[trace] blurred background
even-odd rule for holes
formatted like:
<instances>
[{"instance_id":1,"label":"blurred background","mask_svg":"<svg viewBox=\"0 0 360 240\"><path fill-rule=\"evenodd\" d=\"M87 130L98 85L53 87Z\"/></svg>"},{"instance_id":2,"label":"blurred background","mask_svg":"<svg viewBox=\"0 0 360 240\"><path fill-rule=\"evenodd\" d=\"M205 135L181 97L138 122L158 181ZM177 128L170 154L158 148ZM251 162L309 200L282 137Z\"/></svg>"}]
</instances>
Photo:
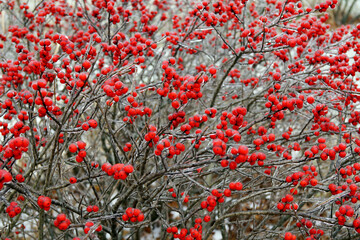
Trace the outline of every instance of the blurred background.
<instances>
[{"instance_id":1,"label":"blurred background","mask_svg":"<svg viewBox=\"0 0 360 240\"><path fill-rule=\"evenodd\" d=\"M328 11L331 17L329 19L329 24L331 24L333 28L334 27L338 27L342 25L352 24L356 24L360 22L360 0L338 0L338 4L336 9ZM308 3L313 6L321 2L324 2L324 0L309 0ZM307 2L308 1L303 1L303 3Z\"/></svg>"}]
</instances>

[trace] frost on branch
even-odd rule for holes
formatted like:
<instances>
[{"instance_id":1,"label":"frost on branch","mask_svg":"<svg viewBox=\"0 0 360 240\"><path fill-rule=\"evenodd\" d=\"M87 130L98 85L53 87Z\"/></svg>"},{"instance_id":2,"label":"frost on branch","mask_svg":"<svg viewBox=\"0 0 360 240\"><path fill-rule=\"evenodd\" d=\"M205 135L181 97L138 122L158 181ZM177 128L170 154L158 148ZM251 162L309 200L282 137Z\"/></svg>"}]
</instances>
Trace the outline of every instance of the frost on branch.
<instances>
[{"instance_id":1,"label":"frost on branch","mask_svg":"<svg viewBox=\"0 0 360 240\"><path fill-rule=\"evenodd\" d=\"M332 9L338 7L338 0L326 0L311 8L306 1L292 0L149 1L135 0L105 0L75 1L63 0L25 1L1 0L0 4L2 24L0 28L0 199L0 220L1 238L129 239L261 239L356 239L360 231L359 204L360 111L357 103L360 99L359 77L360 67L360 25L331 28L328 23Z\"/></svg>"}]
</instances>

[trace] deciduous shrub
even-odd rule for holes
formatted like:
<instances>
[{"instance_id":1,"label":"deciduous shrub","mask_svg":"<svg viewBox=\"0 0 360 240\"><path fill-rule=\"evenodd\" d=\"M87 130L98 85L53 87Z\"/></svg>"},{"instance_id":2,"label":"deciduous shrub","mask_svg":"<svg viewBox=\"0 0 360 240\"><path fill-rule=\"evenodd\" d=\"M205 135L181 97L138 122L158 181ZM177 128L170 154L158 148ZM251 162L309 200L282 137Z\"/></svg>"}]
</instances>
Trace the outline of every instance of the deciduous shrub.
<instances>
[{"instance_id":1,"label":"deciduous shrub","mask_svg":"<svg viewBox=\"0 0 360 240\"><path fill-rule=\"evenodd\" d=\"M193 1L93 0L71 1L61 0L19 1L1 0L0 69L1 138L0 153L0 238L49 239L214 239L356 239L360 233L359 200L360 111L357 103L360 99L359 77L360 63L360 26L343 26L334 30L327 24L328 10L336 8L338 0L326 0L312 8L303 0L237 0Z\"/></svg>"}]
</instances>

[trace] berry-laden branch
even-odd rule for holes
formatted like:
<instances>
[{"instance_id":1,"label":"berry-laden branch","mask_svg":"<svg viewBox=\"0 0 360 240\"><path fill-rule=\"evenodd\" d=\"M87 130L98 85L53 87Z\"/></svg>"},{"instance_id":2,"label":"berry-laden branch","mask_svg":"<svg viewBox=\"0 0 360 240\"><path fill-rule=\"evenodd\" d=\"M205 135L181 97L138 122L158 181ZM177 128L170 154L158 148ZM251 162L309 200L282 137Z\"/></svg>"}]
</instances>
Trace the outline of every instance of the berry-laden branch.
<instances>
[{"instance_id":1,"label":"berry-laden branch","mask_svg":"<svg viewBox=\"0 0 360 240\"><path fill-rule=\"evenodd\" d=\"M46 0L39 1L0 1L2 28L0 35L0 130L1 134L0 157L0 214L1 238L14 239L104 239L238 239L357 239L360 232L359 199L360 111L357 105L360 99L359 77L360 25L335 27L330 26L331 10L338 7L338 0L320 0L314 8L299 0L244 0L188 1L96 0L92 1Z\"/></svg>"}]
</instances>

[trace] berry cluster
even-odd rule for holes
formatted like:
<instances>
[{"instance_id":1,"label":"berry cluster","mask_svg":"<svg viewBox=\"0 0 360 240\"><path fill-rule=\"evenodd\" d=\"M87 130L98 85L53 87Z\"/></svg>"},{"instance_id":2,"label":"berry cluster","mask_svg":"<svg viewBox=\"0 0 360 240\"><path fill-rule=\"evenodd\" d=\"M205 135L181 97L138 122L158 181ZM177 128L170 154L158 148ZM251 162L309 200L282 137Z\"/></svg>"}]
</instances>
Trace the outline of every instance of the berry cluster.
<instances>
[{"instance_id":1,"label":"berry cluster","mask_svg":"<svg viewBox=\"0 0 360 240\"><path fill-rule=\"evenodd\" d=\"M92 168L98 168L99 167L99 163L92 161L90 165L91 165Z\"/></svg>"},{"instance_id":2,"label":"berry cluster","mask_svg":"<svg viewBox=\"0 0 360 240\"><path fill-rule=\"evenodd\" d=\"M4 148L4 156L5 158L9 158L14 157L15 159L19 159L22 157L22 153L28 151L29 140L27 138L23 137L17 137L12 139L11 139L8 144L7 147Z\"/></svg>"},{"instance_id":3,"label":"berry cluster","mask_svg":"<svg viewBox=\"0 0 360 240\"><path fill-rule=\"evenodd\" d=\"M129 152L132 148L132 144L128 142L128 144L127 142L123 148L124 152Z\"/></svg>"},{"instance_id":4,"label":"berry cluster","mask_svg":"<svg viewBox=\"0 0 360 240\"><path fill-rule=\"evenodd\" d=\"M58 138L59 143L63 144L65 142L64 139L64 133L60 133L59 136L59 140Z\"/></svg>"},{"instance_id":5,"label":"berry cluster","mask_svg":"<svg viewBox=\"0 0 360 240\"><path fill-rule=\"evenodd\" d=\"M90 213L91 212L98 212L99 211L99 207L95 205L91 206L90 204L86 209L86 211Z\"/></svg>"},{"instance_id":6,"label":"berry cluster","mask_svg":"<svg viewBox=\"0 0 360 240\"><path fill-rule=\"evenodd\" d=\"M151 125L149 125L149 132L145 134L144 138L148 143L149 141L149 147L153 147L154 144L157 144L158 140L159 142L159 137L156 133L157 130L155 126Z\"/></svg>"},{"instance_id":7,"label":"berry cluster","mask_svg":"<svg viewBox=\"0 0 360 240\"><path fill-rule=\"evenodd\" d=\"M231 191L239 191L243 189L243 184L239 182L233 182L229 183L229 189L225 189L224 191L224 195L228 197L232 196L231 195Z\"/></svg>"},{"instance_id":8,"label":"berry cluster","mask_svg":"<svg viewBox=\"0 0 360 240\"><path fill-rule=\"evenodd\" d=\"M12 175L7 171L3 169L0 169L0 191L3 187L4 183L9 182L12 180Z\"/></svg>"},{"instance_id":9,"label":"berry cluster","mask_svg":"<svg viewBox=\"0 0 360 240\"><path fill-rule=\"evenodd\" d=\"M227 130L228 128L228 124L227 119L234 130L238 130L240 127L245 126L246 126L247 122L245 121L244 123L244 118L247 113L247 109L244 107L236 107L238 108L234 108L231 113L226 112L222 112L222 116L220 117L221 123L217 125L217 128Z\"/></svg>"},{"instance_id":10,"label":"berry cluster","mask_svg":"<svg viewBox=\"0 0 360 240\"><path fill-rule=\"evenodd\" d=\"M215 155L217 155L224 156L226 152L226 143L222 140L218 138L214 140L213 141L213 151Z\"/></svg>"},{"instance_id":11,"label":"berry cluster","mask_svg":"<svg viewBox=\"0 0 360 240\"><path fill-rule=\"evenodd\" d=\"M360 113L359 111L355 111L351 113L351 117L349 119L349 123L350 123L354 126L355 126L359 125L357 124L360 123Z\"/></svg>"},{"instance_id":12,"label":"berry cluster","mask_svg":"<svg viewBox=\"0 0 360 240\"><path fill-rule=\"evenodd\" d=\"M5 114L4 119L6 119L11 120L12 118L11 114L15 114L17 113L13 105L13 103L10 99L6 99L2 104L2 108L7 110L8 112L9 113Z\"/></svg>"},{"instance_id":13,"label":"berry cluster","mask_svg":"<svg viewBox=\"0 0 360 240\"><path fill-rule=\"evenodd\" d=\"M101 170L105 172L109 175L107 176L113 176L115 180L120 180L118 179L125 180L128 176L128 175L134 171L134 169L132 165L128 165L120 164L111 165L110 163L104 163L101 168L103 169Z\"/></svg>"},{"instance_id":14,"label":"berry cluster","mask_svg":"<svg viewBox=\"0 0 360 240\"><path fill-rule=\"evenodd\" d=\"M138 103L135 99L136 96L138 95L137 92L132 92L130 96L127 97L127 101L132 105L126 105L124 109L127 113L127 117L124 117L123 120L124 122L128 122L133 123L133 122L138 116L142 116L146 115L147 117L151 117L152 111L153 110L147 107L144 107L142 102Z\"/></svg>"},{"instance_id":15,"label":"berry cluster","mask_svg":"<svg viewBox=\"0 0 360 240\"><path fill-rule=\"evenodd\" d=\"M83 123L81 126L84 131L88 131L90 127L92 128L96 128L98 124L96 120L92 119L89 119L87 123Z\"/></svg>"},{"instance_id":16,"label":"berry cluster","mask_svg":"<svg viewBox=\"0 0 360 240\"><path fill-rule=\"evenodd\" d=\"M67 229L71 223L69 219L65 216L67 215L61 213L61 214L58 215L54 221L54 226L58 228L58 229L63 231Z\"/></svg>"},{"instance_id":17,"label":"berry cluster","mask_svg":"<svg viewBox=\"0 0 360 240\"><path fill-rule=\"evenodd\" d=\"M309 220L303 218L302 220L301 218L301 221L296 223L296 226L300 228L301 227L305 227L309 229L311 229L313 227L313 223Z\"/></svg>"},{"instance_id":18,"label":"berry cluster","mask_svg":"<svg viewBox=\"0 0 360 240\"><path fill-rule=\"evenodd\" d=\"M8 213L9 217L12 218L19 214L21 211L21 209L16 202L11 202L9 206L6 209L6 213Z\"/></svg>"},{"instance_id":19,"label":"berry cluster","mask_svg":"<svg viewBox=\"0 0 360 240\"><path fill-rule=\"evenodd\" d=\"M339 171L338 171L342 178L345 179L349 176L355 175L357 170L359 170L358 167L359 167L359 163L355 163L354 166L354 167L350 165L349 165L344 168L340 168ZM356 179L355 180L356 182Z\"/></svg>"},{"instance_id":20,"label":"berry cluster","mask_svg":"<svg viewBox=\"0 0 360 240\"><path fill-rule=\"evenodd\" d=\"M175 193L174 188L170 188L169 190L168 188L168 192L170 192L172 197L175 198L177 197L176 192Z\"/></svg>"},{"instance_id":21,"label":"berry cluster","mask_svg":"<svg viewBox=\"0 0 360 240\"><path fill-rule=\"evenodd\" d=\"M354 227L356 232L359 233L360 233L360 218L356 218L353 222L353 227Z\"/></svg>"},{"instance_id":22,"label":"berry cluster","mask_svg":"<svg viewBox=\"0 0 360 240\"><path fill-rule=\"evenodd\" d=\"M132 222L137 222L135 221L141 222L145 219L144 215L141 211L140 209L134 208L127 208L123 216L122 217L123 221L127 221L130 220Z\"/></svg>"},{"instance_id":23,"label":"berry cluster","mask_svg":"<svg viewBox=\"0 0 360 240\"><path fill-rule=\"evenodd\" d=\"M122 83L118 77L113 77L105 81L104 85L102 87L103 90L107 96L113 98L114 101L117 102L121 99L119 97L127 93L128 91L128 87L127 87Z\"/></svg>"},{"instance_id":24,"label":"berry cluster","mask_svg":"<svg viewBox=\"0 0 360 240\"><path fill-rule=\"evenodd\" d=\"M200 218L196 218L194 227L190 228L190 230L189 230L185 228L179 229L175 226L169 227L166 229L167 233L172 234L174 239L187 240L201 240L202 238L202 219Z\"/></svg>"},{"instance_id":25,"label":"berry cluster","mask_svg":"<svg viewBox=\"0 0 360 240\"><path fill-rule=\"evenodd\" d=\"M86 156L86 151L84 150L86 147L86 143L82 141L77 141L76 144L73 143L69 145L69 151L72 153L76 153L77 151L76 161L80 163L81 162L83 161Z\"/></svg>"},{"instance_id":26,"label":"berry cluster","mask_svg":"<svg viewBox=\"0 0 360 240\"><path fill-rule=\"evenodd\" d=\"M17 197L17 201L24 201L25 199L26 198L22 195L20 195Z\"/></svg>"},{"instance_id":27,"label":"berry cluster","mask_svg":"<svg viewBox=\"0 0 360 240\"><path fill-rule=\"evenodd\" d=\"M49 211L51 205L51 201L52 202L50 197L42 196L42 195L38 197L37 203L40 208L46 210L44 211Z\"/></svg>"},{"instance_id":28,"label":"berry cluster","mask_svg":"<svg viewBox=\"0 0 360 240\"><path fill-rule=\"evenodd\" d=\"M346 221L346 216L350 218L353 217L354 213L354 209L351 206L347 205L342 205L339 209L339 210L335 212L335 216L339 219L338 220L339 225L344 225Z\"/></svg>"},{"instance_id":29,"label":"berry cluster","mask_svg":"<svg viewBox=\"0 0 360 240\"><path fill-rule=\"evenodd\" d=\"M229 168L233 170L237 168L237 164L245 162L249 160L252 161L248 156L249 151L248 147L244 145L241 145L237 148L239 149L233 148L231 150L231 155L232 153L235 157L235 159L229 162L229 160L225 159L221 160L221 166L225 168L225 167L229 166ZM264 156L266 154L261 153L260 155L260 153L252 156L256 156L256 157L255 161L258 157L259 155L259 159L265 159Z\"/></svg>"},{"instance_id":30,"label":"berry cluster","mask_svg":"<svg viewBox=\"0 0 360 240\"><path fill-rule=\"evenodd\" d=\"M168 116L168 120L170 121L172 125L171 124L172 129L174 129L181 123L185 122L185 117L186 113L183 111L179 111L172 114L169 114Z\"/></svg>"},{"instance_id":31,"label":"berry cluster","mask_svg":"<svg viewBox=\"0 0 360 240\"><path fill-rule=\"evenodd\" d=\"M199 128L201 124L207 121L208 120L208 116L206 114L202 115L199 115L197 114L192 117L190 117L188 121L189 121L189 126L190 124L191 128Z\"/></svg>"},{"instance_id":32,"label":"berry cluster","mask_svg":"<svg viewBox=\"0 0 360 240\"><path fill-rule=\"evenodd\" d=\"M282 201L277 204L277 207L279 210L284 212L289 209L297 210L298 209L298 205L296 204L292 204L290 203L294 200L293 195L289 194L288 194L283 198L280 200Z\"/></svg>"},{"instance_id":33,"label":"berry cluster","mask_svg":"<svg viewBox=\"0 0 360 240\"><path fill-rule=\"evenodd\" d=\"M94 224L94 223L90 221L85 223L84 233L87 234L88 234L92 226L93 228ZM94 230L98 232L102 231L102 226L100 225Z\"/></svg>"},{"instance_id":34,"label":"berry cluster","mask_svg":"<svg viewBox=\"0 0 360 240\"><path fill-rule=\"evenodd\" d=\"M185 146L184 144L179 142L174 145L171 145L169 140L167 139L163 139L156 147L155 152L154 150L155 155L160 156L165 149L167 149L167 153L166 157L170 159L173 158L174 155L180 155L184 150L185 152Z\"/></svg>"},{"instance_id":35,"label":"berry cluster","mask_svg":"<svg viewBox=\"0 0 360 240\"><path fill-rule=\"evenodd\" d=\"M186 195L184 198L183 202L186 203L190 202L189 201L189 195ZM184 196L185 193L183 192L182 191L181 196Z\"/></svg>"},{"instance_id":36,"label":"berry cluster","mask_svg":"<svg viewBox=\"0 0 360 240\"><path fill-rule=\"evenodd\" d=\"M191 140L191 144L194 144L195 143L194 147L195 149L199 149L202 143L202 141L206 141L206 137L203 136L200 138L197 137L197 138ZM202 132L202 130L201 129L197 129L195 132L195 134L197 134L199 136Z\"/></svg>"},{"instance_id":37,"label":"berry cluster","mask_svg":"<svg viewBox=\"0 0 360 240\"><path fill-rule=\"evenodd\" d=\"M161 142L156 145L156 147L155 152L154 150L155 155L160 156L162 152L165 148L169 148L171 145L170 141L167 139L162 139Z\"/></svg>"},{"instance_id":38,"label":"berry cluster","mask_svg":"<svg viewBox=\"0 0 360 240\"><path fill-rule=\"evenodd\" d=\"M211 118L215 118L217 111L217 109L213 108L209 108L211 109L205 109L204 113L205 111L205 115L206 114Z\"/></svg>"},{"instance_id":39,"label":"berry cluster","mask_svg":"<svg viewBox=\"0 0 360 240\"><path fill-rule=\"evenodd\" d=\"M207 211L212 212L216 206L218 201L218 203L223 203L225 199L223 195L225 195L222 193L218 191L220 190L214 189L211 192L212 195L208 196L206 201L202 201L201 204L201 208L205 209L206 207Z\"/></svg>"},{"instance_id":40,"label":"berry cluster","mask_svg":"<svg viewBox=\"0 0 360 240\"><path fill-rule=\"evenodd\" d=\"M306 230L308 230L308 233L305 235L310 236L305 239L307 240L315 240L320 239L323 234L324 236L324 231L320 229L317 229L313 227L313 223L309 220L305 219L301 219L299 223L298 221L296 224L296 226L300 228L302 227L306 227Z\"/></svg>"},{"instance_id":41,"label":"berry cluster","mask_svg":"<svg viewBox=\"0 0 360 240\"><path fill-rule=\"evenodd\" d=\"M192 117L189 118L189 123L187 124L182 125L180 129L183 132L188 135L189 133L190 135L190 130L193 128L199 128L200 125L202 123L206 122L208 120L208 116L205 114L201 116L197 114ZM199 130L201 129L197 129Z\"/></svg>"},{"instance_id":42,"label":"berry cluster","mask_svg":"<svg viewBox=\"0 0 360 240\"><path fill-rule=\"evenodd\" d=\"M16 180L20 183L24 182L25 180L24 176L21 174L17 174L15 178L16 178Z\"/></svg>"},{"instance_id":43,"label":"berry cluster","mask_svg":"<svg viewBox=\"0 0 360 240\"><path fill-rule=\"evenodd\" d=\"M164 70L162 79L163 83L163 88L158 88L157 93L161 96L166 97L169 92L169 87L171 83L175 90L179 90L179 93L171 92L168 96L172 101L172 107L177 110L182 105L186 104L189 99L197 99L202 97L201 84L208 81L208 76L204 75L196 76L188 76L190 75L183 76L179 76L174 68L168 65L170 64L174 65L175 61L170 59L169 61L163 61L162 65L162 69Z\"/></svg>"},{"instance_id":44,"label":"berry cluster","mask_svg":"<svg viewBox=\"0 0 360 240\"><path fill-rule=\"evenodd\" d=\"M284 240L296 240L296 235L294 235L290 232L286 232L284 236Z\"/></svg>"},{"instance_id":45,"label":"berry cluster","mask_svg":"<svg viewBox=\"0 0 360 240\"><path fill-rule=\"evenodd\" d=\"M317 185L317 181L315 178L318 174L316 171L316 167L312 165L313 166L309 166L305 165L304 167L303 165L303 172L300 172L300 171L286 177L286 181L289 183L291 183L295 186L299 184L300 182L300 186L304 188L310 183L312 186L316 186Z\"/></svg>"},{"instance_id":46,"label":"berry cluster","mask_svg":"<svg viewBox=\"0 0 360 240\"><path fill-rule=\"evenodd\" d=\"M53 93L49 92L44 88L43 88L39 90L38 91L40 96L37 96L34 101L36 105L40 106L38 109L38 113L39 117L44 117L49 114L54 114L52 115L58 116L62 115L62 112L58 106L55 106L53 101L51 97L53 96Z\"/></svg>"},{"instance_id":47,"label":"berry cluster","mask_svg":"<svg viewBox=\"0 0 360 240\"><path fill-rule=\"evenodd\" d=\"M30 130L30 127L24 124L23 120L28 120L29 116L28 116L26 111L21 111L21 112L18 116L19 121L14 124L12 128L10 128L10 132L14 135L14 137L18 138L21 135L19 134L23 134ZM27 140L26 138L21 140L24 142L23 145L27 143L28 143L28 138ZM26 148L28 146L21 146Z\"/></svg>"}]
</instances>

